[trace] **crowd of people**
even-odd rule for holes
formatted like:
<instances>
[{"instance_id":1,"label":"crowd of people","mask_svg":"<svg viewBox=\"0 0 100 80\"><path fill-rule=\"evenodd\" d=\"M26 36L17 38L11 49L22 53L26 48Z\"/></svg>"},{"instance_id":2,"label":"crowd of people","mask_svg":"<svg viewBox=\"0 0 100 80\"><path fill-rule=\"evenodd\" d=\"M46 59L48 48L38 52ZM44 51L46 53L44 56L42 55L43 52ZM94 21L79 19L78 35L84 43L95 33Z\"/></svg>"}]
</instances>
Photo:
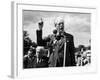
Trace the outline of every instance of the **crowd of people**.
<instances>
[{"instance_id":1,"label":"crowd of people","mask_svg":"<svg viewBox=\"0 0 100 80\"><path fill-rule=\"evenodd\" d=\"M84 66L92 64L91 63L91 50L89 45L86 49L86 47L83 47L79 48L81 47L77 48L80 49L75 53L76 65L77 66Z\"/></svg>"},{"instance_id":2,"label":"crowd of people","mask_svg":"<svg viewBox=\"0 0 100 80\"><path fill-rule=\"evenodd\" d=\"M45 49L45 48L40 46L34 47L30 46L29 50L27 51L23 58L25 59L23 59L24 61L24 68L38 68L47 67L51 67L49 65L50 51L49 49ZM91 63L91 50L89 49L84 50L83 48L80 48L82 49L78 48L79 49L81 50L76 51L75 54L75 59L76 65L74 66L84 66L92 64Z\"/></svg>"}]
</instances>

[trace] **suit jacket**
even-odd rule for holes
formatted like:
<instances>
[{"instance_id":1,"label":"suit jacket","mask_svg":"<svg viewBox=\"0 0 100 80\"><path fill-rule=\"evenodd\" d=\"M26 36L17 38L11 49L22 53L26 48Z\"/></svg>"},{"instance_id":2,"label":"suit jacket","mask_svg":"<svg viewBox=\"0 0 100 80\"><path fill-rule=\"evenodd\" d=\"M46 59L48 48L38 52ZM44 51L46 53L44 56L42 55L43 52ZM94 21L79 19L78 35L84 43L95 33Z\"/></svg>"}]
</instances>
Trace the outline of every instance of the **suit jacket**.
<instances>
[{"instance_id":1,"label":"suit jacket","mask_svg":"<svg viewBox=\"0 0 100 80\"><path fill-rule=\"evenodd\" d=\"M33 68L43 68L48 67L48 61L47 63L48 58L46 57L41 58L44 60L38 63L37 62L37 58L35 57L32 64Z\"/></svg>"},{"instance_id":2,"label":"suit jacket","mask_svg":"<svg viewBox=\"0 0 100 80\"><path fill-rule=\"evenodd\" d=\"M36 31L37 35L37 44L40 46L47 46L49 42L51 45L50 44L51 51L51 55L49 59L49 65L52 67L63 66L63 60L64 56L63 58L64 54L64 40L60 41L55 45L54 46L53 42L55 38L53 35L50 35L43 39L42 38L42 30L38 30ZM73 37L72 35L65 32L64 31L64 35L66 40L66 53L65 66L75 66L76 65L75 60L75 56L74 52L75 52L74 46ZM55 51L52 50L55 49Z\"/></svg>"}]
</instances>

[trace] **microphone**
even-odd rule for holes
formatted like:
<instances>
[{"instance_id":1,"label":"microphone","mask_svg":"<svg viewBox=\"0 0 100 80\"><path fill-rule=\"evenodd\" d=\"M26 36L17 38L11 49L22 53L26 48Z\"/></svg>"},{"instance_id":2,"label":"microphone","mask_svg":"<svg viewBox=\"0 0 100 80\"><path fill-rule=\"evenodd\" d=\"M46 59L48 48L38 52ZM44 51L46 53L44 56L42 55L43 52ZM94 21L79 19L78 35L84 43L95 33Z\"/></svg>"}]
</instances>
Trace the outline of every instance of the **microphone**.
<instances>
[{"instance_id":1,"label":"microphone","mask_svg":"<svg viewBox=\"0 0 100 80\"><path fill-rule=\"evenodd\" d=\"M55 30L57 29L53 30L53 33L56 38L56 40L60 40L62 38L60 37L64 37L62 35L58 34L57 35L57 30Z\"/></svg>"},{"instance_id":2,"label":"microphone","mask_svg":"<svg viewBox=\"0 0 100 80\"><path fill-rule=\"evenodd\" d=\"M57 30L55 30L57 29L53 30L53 34L56 35L57 35Z\"/></svg>"}]
</instances>

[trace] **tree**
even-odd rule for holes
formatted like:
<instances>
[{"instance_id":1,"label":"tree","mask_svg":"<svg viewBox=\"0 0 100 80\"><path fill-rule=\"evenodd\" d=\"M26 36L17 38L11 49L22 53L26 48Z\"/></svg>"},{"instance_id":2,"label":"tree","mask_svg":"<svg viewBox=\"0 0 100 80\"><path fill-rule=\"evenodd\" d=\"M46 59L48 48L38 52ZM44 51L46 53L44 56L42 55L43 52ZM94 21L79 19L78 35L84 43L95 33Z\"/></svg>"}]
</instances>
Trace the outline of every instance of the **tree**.
<instances>
[{"instance_id":1,"label":"tree","mask_svg":"<svg viewBox=\"0 0 100 80\"><path fill-rule=\"evenodd\" d=\"M32 45L32 42L30 38L29 39L29 35L27 31L23 31L23 40L24 38L23 42L23 46L24 50L23 48L24 55L27 54L28 50L29 50L31 45Z\"/></svg>"}]
</instances>

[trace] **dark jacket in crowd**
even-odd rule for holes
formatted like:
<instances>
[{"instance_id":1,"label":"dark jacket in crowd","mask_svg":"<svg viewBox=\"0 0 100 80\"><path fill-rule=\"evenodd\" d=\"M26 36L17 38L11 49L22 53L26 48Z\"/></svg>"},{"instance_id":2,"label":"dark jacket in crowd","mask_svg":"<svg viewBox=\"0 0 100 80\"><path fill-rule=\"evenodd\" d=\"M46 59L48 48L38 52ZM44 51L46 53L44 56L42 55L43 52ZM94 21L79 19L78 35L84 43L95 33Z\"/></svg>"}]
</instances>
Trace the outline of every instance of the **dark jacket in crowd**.
<instances>
[{"instance_id":1,"label":"dark jacket in crowd","mask_svg":"<svg viewBox=\"0 0 100 80\"><path fill-rule=\"evenodd\" d=\"M42 61L37 63L37 57L35 55L34 57L29 59L28 57L24 58L24 66L23 66L25 69L30 68L43 68L48 67L48 58L44 56L42 56L41 60L42 58Z\"/></svg>"}]
</instances>

